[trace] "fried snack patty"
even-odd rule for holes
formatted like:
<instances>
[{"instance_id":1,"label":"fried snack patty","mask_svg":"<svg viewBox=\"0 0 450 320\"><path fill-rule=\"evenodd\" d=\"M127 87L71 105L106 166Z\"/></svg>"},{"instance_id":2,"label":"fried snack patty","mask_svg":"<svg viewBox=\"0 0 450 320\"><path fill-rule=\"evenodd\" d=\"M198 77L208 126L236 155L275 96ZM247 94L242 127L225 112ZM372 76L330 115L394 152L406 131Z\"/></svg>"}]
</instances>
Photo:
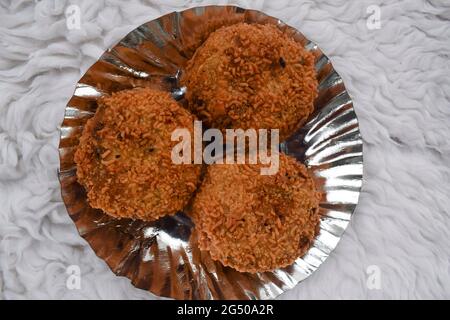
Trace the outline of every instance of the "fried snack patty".
<instances>
[{"instance_id":1,"label":"fried snack patty","mask_svg":"<svg viewBox=\"0 0 450 320\"><path fill-rule=\"evenodd\" d=\"M86 188L90 206L101 209L106 213L115 217L137 218L145 220L154 220L165 215L174 214L185 206L196 189L201 169L199 165L184 164L174 165L171 160L172 147L179 142L171 142L172 131L177 128L187 128L193 133L194 116L177 104L168 93L147 89L136 89L118 92L100 100L98 109L94 117L88 120L81 137L79 146L75 154L78 181Z\"/></svg>"},{"instance_id":2,"label":"fried snack patty","mask_svg":"<svg viewBox=\"0 0 450 320\"><path fill-rule=\"evenodd\" d=\"M308 174L306 167L288 155L280 154L280 164L278 173L270 176L260 175L261 165L213 165L209 166L203 182L194 201L191 214L196 225L200 249L209 251L212 258L241 272L260 272L272 270L290 265L307 251L316 233L319 221L318 207L321 194L316 190L314 182Z\"/></svg>"},{"instance_id":3,"label":"fried snack patty","mask_svg":"<svg viewBox=\"0 0 450 320\"><path fill-rule=\"evenodd\" d=\"M226 128L257 129L280 129L280 139L284 140L297 130L313 111L313 102L317 95L317 84L313 55L304 49L302 45L280 31L277 26L239 23L228 27L223 27L212 33L205 42L188 62L180 83L187 87L186 98L190 109L208 126L222 129Z\"/></svg>"}]
</instances>

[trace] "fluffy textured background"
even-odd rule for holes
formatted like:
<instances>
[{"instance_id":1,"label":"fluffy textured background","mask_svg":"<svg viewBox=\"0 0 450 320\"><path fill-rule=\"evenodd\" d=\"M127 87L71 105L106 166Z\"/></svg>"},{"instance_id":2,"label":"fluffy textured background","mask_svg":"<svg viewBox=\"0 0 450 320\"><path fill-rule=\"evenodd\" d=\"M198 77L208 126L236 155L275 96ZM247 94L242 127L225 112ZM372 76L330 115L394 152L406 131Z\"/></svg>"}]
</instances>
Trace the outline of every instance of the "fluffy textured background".
<instances>
[{"instance_id":1,"label":"fluffy textured background","mask_svg":"<svg viewBox=\"0 0 450 320\"><path fill-rule=\"evenodd\" d=\"M364 141L364 187L354 218L338 247L316 273L280 298L450 298L450 75L450 0L359 1L337 0L315 1L231 1L231 3L260 10L277 17L298 28L329 55L353 98ZM138 1L38 1L1 0L0 8L0 299L53 298L150 299L152 294L133 288L127 279L116 277L79 236L62 203L56 172L58 165L58 130L65 106L79 78L104 50L115 43L135 27L168 12L202 4L223 4L227 1L180 1L172 0ZM67 30L64 12L70 3L78 3L81 13L81 30ZM80 265L82 274L81 290L67 290L66 285L66 267L73 264ZM373 3L381 6L381 30L370 30L366 27L367 7ZM377 265L381 272L381 290L370 290L367 286L367 267Z\"/></svg>"}]
</instances>

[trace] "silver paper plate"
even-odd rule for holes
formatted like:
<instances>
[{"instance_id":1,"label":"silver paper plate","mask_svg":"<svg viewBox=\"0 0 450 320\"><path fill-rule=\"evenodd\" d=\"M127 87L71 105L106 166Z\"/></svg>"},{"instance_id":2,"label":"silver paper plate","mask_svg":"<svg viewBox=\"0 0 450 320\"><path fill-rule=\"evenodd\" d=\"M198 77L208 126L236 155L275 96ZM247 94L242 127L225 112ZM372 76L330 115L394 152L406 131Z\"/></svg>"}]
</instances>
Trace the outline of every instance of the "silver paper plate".
<instances>
[{"instance_id":1,"label":"silver paper plate","mask_svg":"<svg viewBox=\"0 0 450 320\"><path fill-rule=\"evenodd\" d=\"M75 91L66 108L61 130L60 151L60 179L63 198L70 216L75 223L81 236L85 238L99 257L104 260L117 275L128 277L134 286L161 296L182 299L270 299L293 287L313 273L324 261L336 246L347 227L359 198L363 172L362 142L352 102L341 79L328 59L315 44L308 40L298 31L277 19L260 12L232 6L207 6L171 13L144 24L131 32L112 48L106 51L78 82ZM96 101L100 96L119 90L145 86L171 91L175 98L183 99L184 89L177 86L180 71L202 41L216 28L244 21L250 23L272 23L290 35L314 54L319 85L319 95L315 102L315 111L306 125L289 139L281 144L281 149L305 163L315 175L317 185L325 194L320 206L321 217L320 231L308 252L291 266L271 272L252 274L238 272L210 259L208 255L189 242L193 225L189 218L183 213L161 219L153 223L123 219L114 219L89 206L84 189L78 184L73 156L85 123L95 112L97 105Z\"/></svg>"}]
</instances>

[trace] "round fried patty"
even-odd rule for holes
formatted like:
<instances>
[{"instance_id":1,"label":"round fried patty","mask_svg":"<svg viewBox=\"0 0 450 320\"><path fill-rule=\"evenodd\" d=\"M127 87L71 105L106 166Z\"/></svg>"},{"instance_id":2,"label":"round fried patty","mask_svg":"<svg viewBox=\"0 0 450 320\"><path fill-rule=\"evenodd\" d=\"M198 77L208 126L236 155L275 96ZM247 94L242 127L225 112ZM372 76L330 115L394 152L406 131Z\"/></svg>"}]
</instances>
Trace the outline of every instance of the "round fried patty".
<instances>
[{"instance_id":1,"label":"round fried patty","mask_svg":"<svg viewBox=\"0 0 450 320\"><path fill-rule=\"evenodd\" d=\"M95 208L101 209L106 213L115 217L137 218L145 220L154 220L165 215L174 214L185 206L196 189L201 169L199 165L189 164L173 164L171 158L172 147L179 142L171 141L171 133L178 128L187 128L193 134L193 116L174 101L168 93L147 89L135 89L118 92L101 99L95 116L87 121L75 154L78 181L85 187L90 205Z\"/></svg>"},{"instance_id":2,"label":"round fried patty","mask_svg":"<svg viewBox=\"0 0 450 320\"><path fill-rule=\"evenodd\" d=\"M307 251L315 235L319 220L318 206L321 194L316 190L315 185L306 168L290 156L280 154L280 162L279 171L274 175L260 176L261 165L210 165L193 204L192 214L197 230L200 249L209 251L212 258L241 272L260 272L272 270L290 265Z\"/></svg>"},{"instance_id":3,"label":"round fried patty","mask_svg":"<svg viewBox=\"0 0 450 320\"><path fill-rule=\"evenodd\" d=\"M313 110L313 102L317 95L317 83L314 65L314 56L299 43L280 31L276 26L240 23L231 26L223 27L212 33L187 64L180 83L187 87L186 97L190 109L208 126L221 129L228 128L280 129L280 139L286 139L304 123Z\"/></svg>"}]
</instances>

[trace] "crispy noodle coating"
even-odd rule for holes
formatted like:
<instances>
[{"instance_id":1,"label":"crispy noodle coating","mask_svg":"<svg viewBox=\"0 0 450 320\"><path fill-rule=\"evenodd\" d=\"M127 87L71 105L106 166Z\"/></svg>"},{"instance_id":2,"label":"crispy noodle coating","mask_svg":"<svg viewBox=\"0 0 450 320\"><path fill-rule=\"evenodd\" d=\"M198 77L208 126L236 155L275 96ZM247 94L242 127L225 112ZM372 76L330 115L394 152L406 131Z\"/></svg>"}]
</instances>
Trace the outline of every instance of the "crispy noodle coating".
<instances>
[{"instance_id":1,"label":"crispy noodle coating","mask_svg":"<svg viewBox=\"0 0 450 320\"><path fill-rule=\"evenodd\" d=\"M209 166L203 182L194 201L191 213L195 223L200 249L209 251L212 258L241 272L264 272L287 266L291 264L308 250L318 229L319 219L318 209L321 193L317 191L313 180L309 175L305 166L286 154L280 154L280 165L278 173L274 175L260 175L260 164L248 165L230 165L222 164Z\"/></svg>"},{"instance_id":2,"label":"crispy noodle coating","mask_svg":"<svg viewBox=\"0 0 450 320\"><path fill-rule=\"evenodd\" d=\"M135 89L117 92L101 99L95 116L87 121L74 157L77 167L77 178L87 191L88 201L93 208L97 208L114 217L137 218L150 221L166 215L174 214L187 204L198 185L201 166L192 164L173 164L171 158L172 147L179 142L171 140L171 133L178 128L188 128L193 135L193 126L194 116L177 104L168 93L149 89Z\"/></svg>"},{"instance_id":3,"label":"crispy noodle coating","mask_svg":"<svg viewBox=\"0 0 450 320\"><path fill-rule=\"evenodd\" d=\"M188 62L180 83L187 87L186 97L189 109L209 126L221 129L228 128L280 129L280 140L288 138L305 122L313 110L313 102L317 95L317 84L313 54L309 52L299 43L272 25L238 23L234 25L220 28L211 34Z\"/></svg>"}]
</instances>

